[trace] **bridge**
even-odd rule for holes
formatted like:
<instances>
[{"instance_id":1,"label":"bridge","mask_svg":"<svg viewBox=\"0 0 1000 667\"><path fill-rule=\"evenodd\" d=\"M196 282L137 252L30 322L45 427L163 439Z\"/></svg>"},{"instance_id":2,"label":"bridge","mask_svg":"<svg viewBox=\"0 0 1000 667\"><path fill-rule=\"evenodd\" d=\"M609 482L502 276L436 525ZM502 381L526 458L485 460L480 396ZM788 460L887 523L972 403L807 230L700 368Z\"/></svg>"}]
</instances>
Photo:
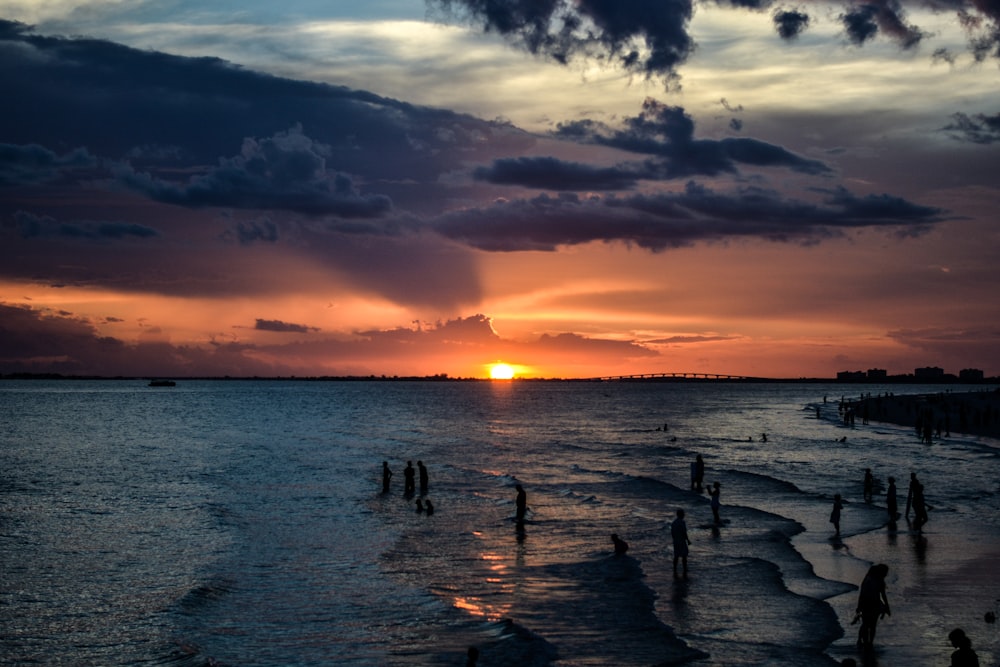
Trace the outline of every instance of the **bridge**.
<instances>
[{"instance_id":1,"label":"bridge","mask_svg":"<svg viewBox=\"0 0 1000 667\"><path fill-rule=\"evenodd\" d=\"M729 381L761 381L765 379L749 376L707 373L683 372L665 372L663 373L649 373L598 377L593 379L601 381L655 381L688 380Z\"/></svg>"}]
</instances>

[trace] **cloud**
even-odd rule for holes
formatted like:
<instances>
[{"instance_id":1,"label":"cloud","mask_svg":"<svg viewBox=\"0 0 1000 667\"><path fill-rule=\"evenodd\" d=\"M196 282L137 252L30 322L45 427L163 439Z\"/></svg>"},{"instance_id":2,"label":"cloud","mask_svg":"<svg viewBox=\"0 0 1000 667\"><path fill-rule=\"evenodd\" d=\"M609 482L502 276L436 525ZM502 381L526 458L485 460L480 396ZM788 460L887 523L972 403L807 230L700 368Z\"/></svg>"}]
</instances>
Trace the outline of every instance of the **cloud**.
<instances>
[{"instance_id":1,"label":"cloud","mask_svg":"<svg viewBox=\"0 0 1000 667\"><path fill-rule=\"evenodd\" d=\"M19 210L14 217L21 237L25 239L33 239L51 237L97 241L106 240L120 240L130 236L141 239L156 237L160 235L158 231L150 227L133 223L80 221L70 222L60 222L48 216L39 216Z\"/></svg>"},{"instance_id":2,"label":"cloud","mask_svg":"<svg viewBox=\"0 0 1000 667\"><path fill-rule=\"evenodd\" d=\"M772 18L776 29L780 37L785 40L793 40L808 28L811 20L809 15L799 10L779 9L773 13Z\"/></svg>"},{"instance_id":3,"label":"cloud","mask_svg":"<svg viewBox=\"0 0 1000 667\"><path fill-rule=\"evenodd\" d=\"M35 184L56 180L64 171L94 166L98 161L83 148L78 148L68 153L61 155L36 144L16 145L0 143L0 187L5 187Z\"/></svg>"},{"instance_id":4,"label":"cloud","mask_svg":"<svg viewBox=\"0 0 1000 667\"><path fill-rule=\"evenodd\" d=\"M567 193L555 198L545 195L528 200L498 201L487 207L476 207L443 215L433 224L436 230L447 237L488 251L554 250L560 247L597 241L630 243L654 251L686 246L699 242L751 236L776 241L816 242L859 227L894 228L910 235L924 233L931 225L946 219L942 209L923 206L887 194L858 196L842 188L819 191L825 198L821 203L787 199L777 192L749 186L725 194L690 181L682 192L582 198Z\"/></svg>"},{"instance_id":5,"label":"cloud","mask_svg":"<svg viewBox=\"0 0 1000 667\"><path fill-rule=\"evenodd\" d=\"M320 331L320 328L297 324L289 323L278 320L268 320L256 318L254 329L261 331L265 331L285 333L307 333Z\"/></svg>"},{"instance_id":6,"label":"cloud","mask_svg":"<svg viewBox=\"0 0 1000 667\"><path fill-rule=\"evenodd\" d=\"M977 114L972 116L962 113L956 113L952 115L952 122L942 129L953 134L956 138L978 144L991 144L1000 140L1000 113L990 116L983 114Z\"/></svg>"},{"instance_id":7,"label":"cloud","mask_svg":"<svg viewBox=\"0 0 1000 667\"><path fill-rule=\"evenodd\" d=\"M656 160L648 164L648 177L672 179L701 175L711 176L737 172L739 164L768 167L781 167L812 175L832 174L832 169L820 161L805 158L773 144L750 138L694 139L695 122L682 107L666 105L651 98L646 98L639 116L624 118L622 130L589 120L559 123L555 135L565 139L611 147L631 152L654 156Z\"/></svg>"},{"instance_id":8,"label":"cloud","mask_svg":"<svg viewBox=\"0 0 1000 667\"><path fill-rule=\"evenodd\" d=\"M633 188L641 174L627 168L610 167L600 168L578 163L564 162L553 157L496 159L491 167L480 167L474 170L474 178L496 184L519 185L527 187L557 190L617 190Z\"/></svg>"},{"instance_id":9,"label":"cloud","mask_svg":"<svg viewBox=\"0 0 1000 667\"><path fill-rule=\"evenodd\" d=\"M698 46L688 31L695 7L693 0L666 0L655 2L629 0L426 0L427 6L443 15L480 26L486 32L499 34L526 51L566 64L578 59L614 64L626 71L662 79L670 86L677 86L681 68ZM908 22L900 0L865 0L845 4L838 17L851 44L861 45L883 34L906 50L914 48L930 35L919 27ZM949 0L944 3L928 0L920 4L938 12L953 10L958 21L970 29L970 48L977 59L1000 56L1000 11L995 0ZM782 8L771 13L777 33L783 40L793 40L809 26L812 19L802 8ZM716 0L714 4L738 10L758 12L771 8L773 0Z\"/></svg>"},{"instance_id":10,"label":"cloud","mask_svg":"<svg viewBox=\"0 0 1000 667\"><path fill-rule=\"evenodd\" d=\"M898 0L870 0L852 6L839 17L851 42L860 45L872 39L881 31L893 39L904 49L909 49L918 45L927 35L917 27L906 23L905 14Z\"/></svg>"},{"instance_id":11,"label":"cloud","mask_svg":"<svg viewBox=\"0 0 1000 667\"><path fill-rule=\"evenodd\" d=\"M5 108L3 134L5 142L20 149L0 153L0 177L17 182L53 177L56 168L88 163L88 155L130 164L119 169L131 187L185 205L245 205L253 201L253 187L264 185L259 202L271 207L291 206L277 197L276 185L299 187L306 211L345 207L354 215L384 211L390 200L404 205L425 200L426 189L467 161L518 151L536 140L504 121L487 121L446 110L423 107L340 86L288 79L250 71L217 58L191 58L132 48L98 39L39 36L20 24L0 20L0 88L16 95L18 103ZM384 199L354 195L362 183L380 182ZM197 174L187 185L165 181L167 175L186 172ZM79 146L74 152L57 156L48 146ZM320 188L320 175L328 177L328 191Z\"/></svg>"},{"instance_id":12,"label":"cloud","mask_svg":"<svg viewBox=\"0 0 1000 667\"><path fill-rule=\"evenodd\" d=\"M694 42L687 30L694 8L691 0L661 0L655 3L615 0L441 0L427 0L428 6L481 25L485 31L498 33L533 54L546 56L565 64L578 57L613 63L629 71L668 80L675 78L678 67L685 63L694 48Z\"/></svg>"},{"instance_id":13,"label":"cloud","mask_svg":"<svg viewBox=\"0 0 1000 667\"><path fill-rule=\"evenodd\" d=\"M425 376L439 373L457 358L476 359L480 365L498 358L516 358L521 363L541 365L556 360L563 364L573 364L597 355L612 362L633 358L659 356L656 352L636 342L588 338L575 334L545 334L534 340L514 341L501 338L493 328L491 318L481 314L432 323L417 322L410 328L375 329L327 336L314 336L276 345L237 341L219 342L198 346L143 342L131 344L100 334L91 322L68 313L56 313L0 302L0 373L57 373L72 375L135 376L139 377L228 376L242 377L265 376L379 375L387 373ZM260 320L265 332L300 327L278 321Z\"/></svg>"},{"instance_id":14,"label":"cloud","mask_svg":"<svg viewBox=\"0 0 1000 667\"><path fill-rule=\"evenodd\" d=\"M328 173L325 156L330 153L329 147L316 143L304 134L299 126L289 130L261 140L250 138L244 140L240 155L221 160L219 166L193 178L186 184L171 183L134 170L127 164L118 165L113 170L120 183L157 201L170 204L192 207L231 207L244 209L285 210L311 216L328 215L349 218L381 217L392 209L392 201L384 195L362 195L356 189L350 176L342 173Z\"/></svg>"},{"instance_id":15,"label":"cloud","mask_svg":"<svg viewBox=\"0 0 1000 667\"><path fill-rule=\"evenodd\" d=\"M538 341L538 347L543 351L568 356L577 354L582 356L597 355L604 358L631 358L660 356L657 352L633 341L600 339L594 339L571 333L564 333L555 335L543 334Z\"/></svg>"}]
</instances>

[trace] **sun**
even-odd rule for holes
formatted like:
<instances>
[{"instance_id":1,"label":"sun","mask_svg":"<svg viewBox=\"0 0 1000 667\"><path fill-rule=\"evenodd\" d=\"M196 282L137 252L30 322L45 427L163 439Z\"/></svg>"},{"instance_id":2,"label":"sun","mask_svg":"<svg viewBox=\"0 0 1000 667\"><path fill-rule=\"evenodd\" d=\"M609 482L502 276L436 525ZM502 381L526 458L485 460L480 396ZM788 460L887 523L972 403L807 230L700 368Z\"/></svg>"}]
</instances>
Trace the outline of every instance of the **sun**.
<instances>
[{"instance_id":1,"label":"sun","mask_svg":"<svg viewBox=\"0 0 1000 667\"><path fill-rule=\"evenodd\" d=\"M490 378L497 380L506 380L514 378L514 368L508 364L502 363L496 363L491 365L490 370Z\"/></svg>"}]
</instances>

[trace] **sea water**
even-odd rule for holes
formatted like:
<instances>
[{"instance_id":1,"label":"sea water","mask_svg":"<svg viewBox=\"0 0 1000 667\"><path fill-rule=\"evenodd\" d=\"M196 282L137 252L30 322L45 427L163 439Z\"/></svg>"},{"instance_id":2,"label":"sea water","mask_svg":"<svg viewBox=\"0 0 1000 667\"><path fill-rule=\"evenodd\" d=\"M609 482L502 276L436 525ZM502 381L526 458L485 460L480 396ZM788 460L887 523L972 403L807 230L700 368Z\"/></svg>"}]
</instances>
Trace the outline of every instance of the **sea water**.
<instances>
[{"instance_id":1,"label":"sea water","mask_svg":"<svg viewBox=\"0 0 1000 667\"><path fill-rule=\"evenodd\" d=\"M844 425L837 401L857 387L803 383L476 381L180 381L174 388L152 388L139 381L5 381L0 382L0 663L15 665L463 665L467 646L478 647L483 665L653 665L681 663L743 665L830 665L849 622L847 606L868 564L862 555L840 551L828 520L834 492L844 495L843 539L884 530L885 506L862 502L863 469L898 479L902 511L909 471L919 470L938 520L975 539L995 540L999 533L996 442L957 435L927 447L907 427ZM673 576L669 522L685 507L692 541L688 578ZM419 460L427 464L434 515L416 512L415 499L403 495L403 467ZM722 526L714 525L707 495L690 490L690 465L698 452L706 459L706 483L721 482ZM529 513L523 526L513 521L516 483L527 490ZM630 542L628 557L612 556L611 532ZM389 493L381 494L382 461L395 472ZM873 394L900 388L864 386Z\"/></svg>"}]
</instances>

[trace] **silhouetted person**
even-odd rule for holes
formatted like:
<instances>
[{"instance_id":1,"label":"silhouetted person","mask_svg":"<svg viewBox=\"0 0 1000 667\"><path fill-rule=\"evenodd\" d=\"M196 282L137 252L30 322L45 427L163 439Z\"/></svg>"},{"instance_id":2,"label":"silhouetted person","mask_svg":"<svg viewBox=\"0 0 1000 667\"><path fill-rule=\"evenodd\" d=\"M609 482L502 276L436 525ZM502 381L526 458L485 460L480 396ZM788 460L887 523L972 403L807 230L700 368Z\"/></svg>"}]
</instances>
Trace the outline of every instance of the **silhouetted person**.
<instances>
[{"instance_id":1,"label":"silhouetted person","mask_svg":"<svg viewBox=\"0 0 1000 667\"><path fill-rule=\"evenodd\" d=\"M479 650L473 646L468 648L467 656L466 667L476 667L478 661L479 655Z\"/></svg>"},{"instance_id":2,"label":"silhouetted person","mask_svg":"<svg viewBox=\"0 0 1000 667\"><path fill-rule=\"evenodd\" d=\"M915 515L915 523L917 527L920 527L928 521L928 508L925 497L923 484L920 482L914 492L913 507Z\"/></svg>"},{"instance_id":3,"label":"silhouetted person","mask_svg":"<svg viewBox=\"0 0 1000 667\"><path fill-rule=\"evenodd\" d=\"M428 498L425 502L425 506L426 514L429 516L433 515L434 511L434 509L433 505L429 499Z\"/></svg>"},{"instance_id":4,"label":"silhouetted person","mask_svg":"<svg viewBox=\"0 0 1000 667\"><path fill-rule=\"evenodd\" d=\"M405 469L404 470L404 494L411 495L415 493L415 469L413 468L412 461L408 461Z\"/></svg>"},{"instance_id":5,"label":"silhouetted person","mask_svg":"<svg viewBox=\"0 0 1000 667\"><path fill-rule=\"evenodd\" d=\"M389 493L390 489L390 481L393 475L392 471L390 470L387 462L383 460L382 469L382 493L385 494Z\"/></svg>"},{"instance_id":6,"label":"silhouetted person","mask_svg":"<svg viewBox=\"0 0 1000 667\"><path fill-rule=\"evenodd\" d=\"M695 461L692 465L691 478L691 488L700 493L702 489L705 467L702 455L698 454Z\"/></svg>"},{"instance_id":7,"label":"silhouetted person","mask_svg":"<svg viewBox=\"0 0 1000 667\"><path fill-rule=\"evenodd\" d=\"M708 490L711 497L711 509L713 514L714 522L717 524L721 524L720 511L720 484L717 480L713 485L712 489Z\"/></svg>"},{"instance_id":8,"label":"silhouetted person","mask_svg":"<svg viewBox=\"0 0 1000 667\"><path fill-rule=\"evenodd\" d=\"M419 498L417 498L416 503L416 512L419 513L423 513L425 510L422 500Z\"/></svg>"},{"instance_id":9,"label":"silhouetted person","mask_svg":"<svg viewBox=\"0 0 1000 667\"><path fill-rule=\"evenodd\" d=\"M833 506L829 521L835 526L835 536L840 537L840 527L841 511L843 507L841 496L840 494L835 494Z\"/></svg>"},{"instance_id":10,"label":"silhouetted person","mask_svg":"<svg viewBox=\"0 0 1000 667\"><path fill-rule=\"evenodd\" d=\"M676 518L670 525L674 553L673 560L673 575L677 577L677 570L678 560L681 560L683 565L683 574L686 579L688 571L687 559L691 542L688 536L686 523L684 519L686 512L682 509L677 509Z\"/></svg>"},{"instance_id":11,"label":"silhouetted person","mask_svg":"<svg viewBox=\"0 0 1000 667\"><path fill-rule=\"evenodd\" d=\"M617 534L611 534L611 540L614 545L614 551L616 556L622 556L626 554L629 548L628 543L620 538Z\"/></svg>"},{"instance_id":12,"label":"silhouetted person","mask_svg":"<svg viewBox=\"0 0 1000 667\"><path fill-rule=\"evenodd\" d=\"M886 594L885 579L888 573L888 565L878 564L870 568L860 587L858 603L856 611L861 617L861 627L859 631L858 643L867 648L873 647L875 638L878 620L891 613Z\"/></svg>"},{"instance_id":13,"label":"silhouetted person","mask_svg":"<svg viewBox=\"0 0 1000 667\"><path fill-rule=\"evenodd\" d=\"M874 489L874 478L870 468L866 468L863 485L863 495L865 502L871 502Z\"/></svg>"},{"instance_id":14,"label":"silhouetted person","mask_svg":"<svg viewBox=\"0 0 1000 667\"><path fill-rule=\"evenodd\" d=\"M766 433L762 433L761 436L761 440L762 442L766 442L768 441Z\"/></svg>"},{"instance_id":15,"label":"silhouetted person","mask_svg":"<svg viewBox=\"0 0 1000 667\"><path fill-rule=\"evenodd\" d=\"M890 476L888 479L888 486L886 492L886 496L887 510L890 522L894 523L899 517L897 501L897 491L895 483L895 478Z\"/></svg>"},{"instance_id":16,"label":"silhouetted person","mask_svg":"<svg viewBox=\"0 0 1000 667\"><path fill-rule=\"evenodd\" d=\"M928 520L927 509L924 493L924 489L923 485L917 478L915 473L911 473L911 477L908 489L906 513L907 520L909 517L909 512L912 506L914 513L914 523L915 527L919 528Z\"/></svg>"},{"instance_id":17,"label":"silhouetted person","mask_svg":"<svg viewBox=\"0 0 1000 667\"><path fill-rule=\"evenodd\" d=\"M526 500L526 493L521 484L517 484L515 487L517 491L517 494L515 502L516 506L516 522L523 525L527 509Z\"/></svg>"},{"instance_id":18,"label":"silhouetted person","mask_svg":"<svg viewBox=\"0 0 1000 667\"><path fill-rule=\"evenodd\" d=\"M428 492L428 471L422 461L418 460L417 464L419 472L420 495L426 496Z\"/></svg>"},{"instance_id":19,"label":"silhouetted person","mask_svg":"<svg viewBox=\"0 0 1000 667\"><path fill-rule=\"evenodd\" d=\"M949 641L956 649L951 655L950 667L980 667L978 656L972 648L970 639L961 628L956 628L948 634Z\"/></svg>"},{"instance_id":20,"label":"silhouetted person","mask_svg":"<svg viewBox=\"0 0 1000 667\"><path fill-rule=\"evenodd\" d=\"M911 472L907 496L905 512L905 517L909 519L912 504L914 489L919 483L915 472Z\"/></svg>"}]
</instances>

